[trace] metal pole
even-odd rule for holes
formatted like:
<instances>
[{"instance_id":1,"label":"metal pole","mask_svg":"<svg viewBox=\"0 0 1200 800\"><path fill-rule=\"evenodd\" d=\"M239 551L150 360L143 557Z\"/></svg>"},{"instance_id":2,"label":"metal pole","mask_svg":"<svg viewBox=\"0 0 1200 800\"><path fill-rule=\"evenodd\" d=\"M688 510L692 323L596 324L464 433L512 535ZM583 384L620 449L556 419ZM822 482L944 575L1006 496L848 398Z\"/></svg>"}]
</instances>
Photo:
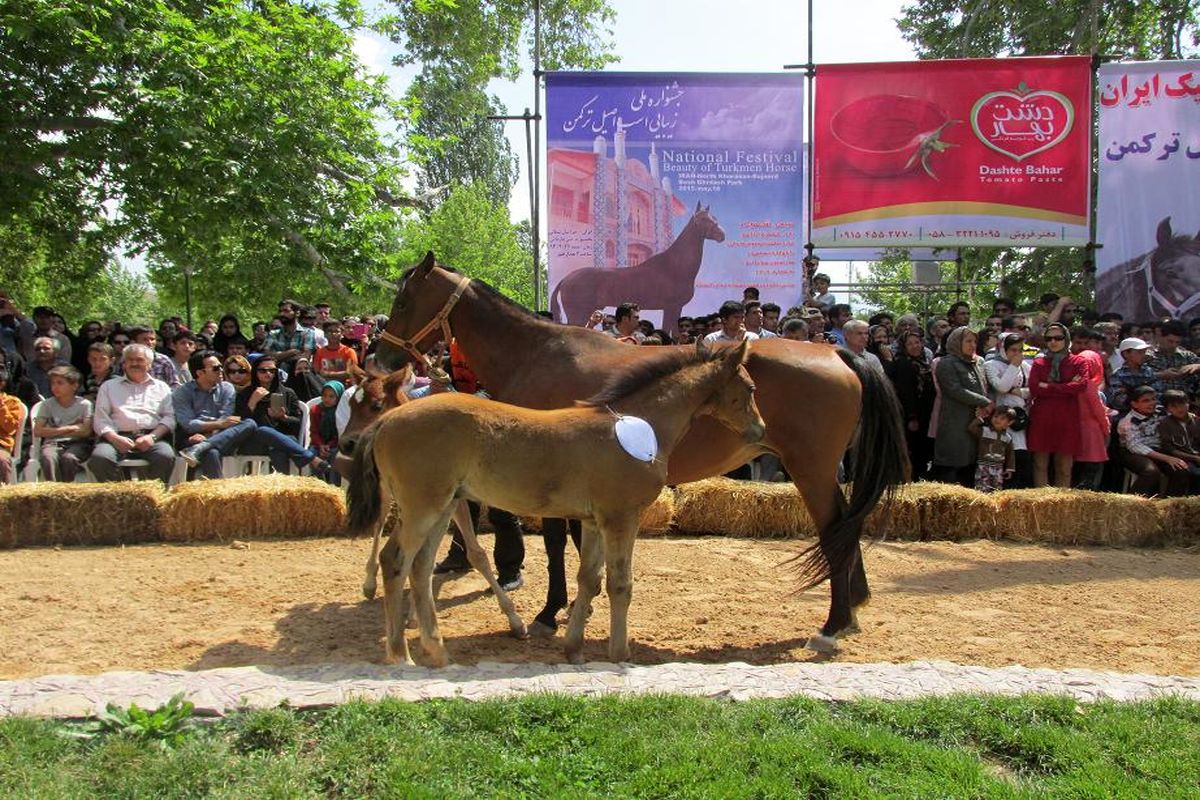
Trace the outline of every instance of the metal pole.
<instances>
[{"instance_id":1,"label":"metal pole","mask_svg":"<svg viewBox=\"0 0 1200 800\"><path fill-rule=\"evenodd\" d=\"M534 0L534 68L533 72L534 84L534 133L533 156L530 166L532 173L531 215L534 289L534 310L541 310L540 249L540 166L541 132L540 96L541 66L541 0Z\"/></svg>"}]
</instances>

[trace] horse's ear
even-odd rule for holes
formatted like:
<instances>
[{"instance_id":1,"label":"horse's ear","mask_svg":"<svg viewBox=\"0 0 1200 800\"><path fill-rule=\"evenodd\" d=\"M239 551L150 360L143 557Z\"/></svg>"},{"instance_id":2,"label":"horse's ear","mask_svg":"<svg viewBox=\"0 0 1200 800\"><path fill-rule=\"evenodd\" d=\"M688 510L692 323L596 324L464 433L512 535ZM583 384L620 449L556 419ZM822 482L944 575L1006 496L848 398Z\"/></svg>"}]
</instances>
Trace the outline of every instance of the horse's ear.
<instances>
[{"instance_id":1,"label":"horse's ear","mask_svg":"<svg viewBox=\"0 0 1200 800\"><path fill-rule=\"evenodd\" d=\"M710 203L709 205L705 205L704 210L707 214L708 212L709 214L711 207Z\"/></svg>"},{"instance_id":2,"label":"horse's ear","mask_svg":"<svg viewBox=\"0 0 1200 800\"><path fill-rule=\"evenodd\" d=\"M1173 236L1171 225L1171 218L1169 215L1159 223L1156 234L1157 244L1163 246L1169 243Z\"/></svg>"},{"instance_id":3,"label":"horse's ear","mask_svg":"<svg viewBox=\"0 0 1200 800\"><path fill-rule=\"evenodd\" d=\"M398 370L389 374L383 381L383 388L386 395L391 395L388 399L397 404L402 404L408 400L405 390L412 380L413 368L411 364L407 364Z\"/></svg>"},{"instance_id":4,"label":"horse's ear","mask_svg":"<svg viewBox=\"0 0 1200 800\"><path fill-rule=\"evenodd\" d=\"M696 206L694 214L695 213L699 213L702 209L702 207L700 201L698 200Z\"/></svg>"},{"instance_id":5,"label":"horse's ear","mask_svg":"<svg viewBox=\"0 0 1200 800\"><path fill-rule=\"evenodd\" d=\"M426 253L424 258L417 268L423 278L428 275L428 274L436 264L436 259L434 254L431 250Z\"/></svg>"},{"instance_id":6,"label":"horse's ear","mask_svg":"<svg viewBox=\"0 0 1200 800\"><path fill-rule=\"evenodd\" d=\"M751 340L745 337L740 344L735 348L730 348L731 352L726 354L726 366L732 369L736 369L740 365L744 364L748 357L749 347Z\"/></svg>"},{"instance_id":7,"label":"horse's ear","mask_svg":"<svg viewBox=\"0 0 1200 800\"><path fill-rule=\"evenodd\" d=\"M348 365L347 371L352 382L357 385L365 381L368 377L367 373L356 364L352 363Z\"/></svg>"},{"instance_id":8,"label":"horse's ear","mask_svg":"<svg viewBox=\"0 0 1200 800\"><path fill-rule=\"evenodd\" d=\"M695 342L696 351L701 357L706 358L711 354L711 349L707 346L704 336L700 336Z\"/></svg>"}]
</instances>

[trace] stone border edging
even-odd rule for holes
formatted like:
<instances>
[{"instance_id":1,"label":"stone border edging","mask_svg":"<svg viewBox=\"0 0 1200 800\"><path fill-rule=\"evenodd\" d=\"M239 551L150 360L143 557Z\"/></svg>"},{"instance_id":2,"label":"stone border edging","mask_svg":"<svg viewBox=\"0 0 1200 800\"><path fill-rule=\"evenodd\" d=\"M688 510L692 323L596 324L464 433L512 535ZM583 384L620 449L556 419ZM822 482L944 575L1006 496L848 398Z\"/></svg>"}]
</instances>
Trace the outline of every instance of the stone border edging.
<instances>
[{"instance_id":1,"label":"stone border edging","mask_svg":"<svg viewBox=\"0 0 1200 800\"><path fill-rule=\"evenodd\" d=\"M122 708L132 703L153 709L183 691L201 716L219 716L241 708L273 707L285 701L295 708L323 708L356 699L398 698L411 701L460 697L471 701L536 693L585 695L666 693L739 700L800 695L833 702L869 698L892 700L965 693L1015 696L1030 693L1067 695L1085 703L1103 700L1132 701L1171 696L1200 701L1200 677L1163 676L1070 669L992 668L933 661L902 664L800 663L754 666L738 662L723 664L672 663L649 666L595 662L585 665L481 662L474 666L452 666L441 670L360 663L283 667L246 667L193 671L111 672L93 676L59 675L0 682L0 717L18 715L76 718L91 716L111 702Z\"/></svg>"}]
</instances>

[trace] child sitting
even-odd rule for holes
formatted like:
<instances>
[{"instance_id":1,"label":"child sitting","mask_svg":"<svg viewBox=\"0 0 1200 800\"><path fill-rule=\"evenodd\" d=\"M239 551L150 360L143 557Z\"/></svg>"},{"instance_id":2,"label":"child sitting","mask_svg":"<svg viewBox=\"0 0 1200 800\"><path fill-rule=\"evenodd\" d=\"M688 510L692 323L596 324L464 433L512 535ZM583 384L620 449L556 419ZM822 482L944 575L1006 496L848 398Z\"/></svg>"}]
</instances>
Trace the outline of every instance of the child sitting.
<instances>
[{"instance_id":1,"label":"child sitting","mask_svg":"<svg viewBox=\"0 0 1200 800\"><path fill-rule=\"evenodd\" d=\"M1195 494L1200 485L1200 420L1189 411L1188 398L1185 392L1178 390L1167 390L1164 394L1164 400L1167 416L1159 422L1158 433L1162 452L1186 462L1188 471L1191 477L1191 493Z\"/></svg>"},{"instance_id":2,"label":"child sitting","mask_svg":"<svg viewBox=\"0 0 1200 800\"><path fill-rule=\"evenodd\" d=\"M1154 495L1172 497L1186 494L1189 481L1188 462L1164 451L1159 435L1159 427L1162 421L1156 410L1156 391L1148 385L1133 389L1129 396L1130 411L1118 424L1120 459L1125 468L1137 476L1131 487L1134 492L1147 496Z\"/></svg>"},{"instance_id":3,"label":"child sitting","mask_svg":"<svg viewBox=\"0 0 1200 800\"><path fill-rule=\"evenodd\" d=\"M24 423L25 409L20 399L13 394L9 394L10 371L5 367L0 369L0 484L6 484L12 481L14 466L14 455L18 458L20 454L14 454L17 433Z\"/></svg>"},{"instance_id":4,"label":"child sitting","mask_svg":"<svg viewBox=\"0 0 1200 800\"><path fill-rule=\"evenodd\" d=\"M1015 453L1012 441L1012 436L1008 429L1016 417L1015 408L1008 406L1000 406L995 409L988 418L975 417L967 428L977 440L977 466L975 476L975 490L988 493L1003 489L1005 481L1011 478L1015 471Z\"/></svg>"},{"instance_id":5,"label":"child sitting","mask_svg":"<svg viewBox=\"0 0 1200 800\"><path fill-rule=\"evenodd\" d=\"M72 366L53 367L49 372L51 396L41 403L33 423L33 435L41 439L41 452L30 455L39 458L43 477L48 481L74 482L81 466L91 454L93 403L76 395L82 379L80 373Z\"/></svg>"},{"instance_id":6,"label":"child sitting","mask_svg":"<svg viewBox=\"0 0 1200 800\"><path fill-rule=\"evenodd\" d=\"M326 382L321 391L321 402L312 407L310 423L310 437L311 445L318 455L327 462L332 463L337 453L339 435L336 422L336 411L345 389L341 381L331 380ZM340 474L333 470L328 470L320 475L328 482L340 486L341 482Z\"/></svg>"}]
</instances>

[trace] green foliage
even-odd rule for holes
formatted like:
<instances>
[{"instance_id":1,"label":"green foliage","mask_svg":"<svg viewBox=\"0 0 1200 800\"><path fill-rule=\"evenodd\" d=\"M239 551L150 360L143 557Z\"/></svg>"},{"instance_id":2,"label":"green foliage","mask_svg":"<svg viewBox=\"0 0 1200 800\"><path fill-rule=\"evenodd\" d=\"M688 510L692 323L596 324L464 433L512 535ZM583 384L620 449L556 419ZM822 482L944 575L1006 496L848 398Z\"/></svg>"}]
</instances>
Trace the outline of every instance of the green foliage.
<instances>
[{"instance_id":1,"label":"green foliage","mask_svg":"<svg viewBox=\"0 0 1200 800\"><path fill-rule=\"evenodd\" d=\"M901 34L914 46L920 59L1093 53L1141 60L1189 58L1200 53L1200 8L1189 0L1167 0L1151 3L1140 0L1069 0L1050 4L1033 0L996 0L986 3L955 0L919 0L903 7L898 23Z\"/></svg>"},{"instance_id":2,"label":"green foliage","mask_svg":"<svg viewBox=\"0 0 1200 800\"><path fill-rule=\"evenodd\" d=\"M263 752L277 754L295 750L299 746L303 732L303 725L300 718L294 710L285 707L250 711L236 715L230 721L234 738L233 745L238 752L245 753Z\"/></svg>"},{"instance_id":3,"label":"green foliage","mask_svg":"<svg viewBox=\"0 0 1200 800\"><path fill-rule=\"evenodd\" d=\"M409 88L408 99L419 111L414 120L409 144L421 169L418 187L421 192L475 182L485 187L488 198L495 204L507 204L518 173L517 160L504 133L504 122L486 119L490 115L501 115L505 112L498 100L466 81L463 75L448 72L445 68L427 67Z\"/></svg>"},{"instance_id":4,"label":"green foliage","mask_svg":"<svg viewBox=\"0 0 1200 800\"><path fill-rule=\"evenodd\" d=\"M445 201L424 219L411 221L405 229L399 253L401 270L420 262L426 251L432 250L440 261L471 277L482 279L512 299L527 307L533 306L532 258L520 235L520 226L510 222L507 207L488 199L486 188L478 183L454 188Z\"/></svg>"},{"instance_id":5,"label":"green foliage","mask_svg":"<svg viewBox=\"0 0 1200 800\"><path fill-rule=\"evenodd\" d=\"M1006 297L1015 301L1020 310L1035 310L1040 296L1046 292L1077 298L1087 298L1090 291L1089 275L1081 269L1080 251L1073 248L1006 249L990 248L964 248L961 268L952 261L939 262L941 288L926 289L913 283L913 268L905 250L890 251L883 260L872 265L871 273L855 291L870 309L885 309L896 314L915 313L924 320L931 315L943 315L952 303L962 299L971 305L973 320L980 322L990 314L993 301L998 297ZM961 297L953 286L959 276L964 284ZM902 283L903 289L885 285Z\"/></svg>"},{"instance_id":6,"label":"green foliage","mask_svg":"<svg viewBox=\"0 0 1200 800\"><path fill-rule=\"evenodd\" d=\"M163 748L178 746L192 731L195 723L193 718L194 704L184 699L183 692L174 696L165 704L152 711L143 710L135 703L124 710L110 703L96 719L82 724L67 731L67 735L84 739L92 739L102 735L114 735L151 743Z\"/></svg>"}]
</instances>

